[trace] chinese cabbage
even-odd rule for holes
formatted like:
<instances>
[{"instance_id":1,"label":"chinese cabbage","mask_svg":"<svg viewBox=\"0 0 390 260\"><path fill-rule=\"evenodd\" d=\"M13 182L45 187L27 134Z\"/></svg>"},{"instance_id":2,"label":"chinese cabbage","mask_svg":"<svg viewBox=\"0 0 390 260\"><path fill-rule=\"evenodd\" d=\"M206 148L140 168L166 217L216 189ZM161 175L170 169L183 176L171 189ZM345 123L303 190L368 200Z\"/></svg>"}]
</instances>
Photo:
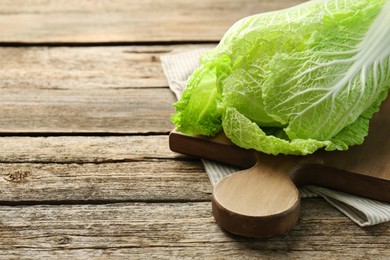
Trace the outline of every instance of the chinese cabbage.
<instances>
[{"instance_id":1,"label":"chinese cabbage","mask_svg":"<svg viewBox=\"0 0 390 260\"><path fill-rule=\"evenodd\" d=\"M182 97L175 105L176 113L172 118L178 130L185 133L212 136L223 130L229 139L238 146L255 149L270 154L309 154L321 148L328 150L346 150L349 146L361 144L368 132L369 121L387 95L390 84L390 0L314 0L288 9L255 15L240 20L231 27L216 48L201 57L201 67L190 77Z\"/></svg>"}]
</instances>

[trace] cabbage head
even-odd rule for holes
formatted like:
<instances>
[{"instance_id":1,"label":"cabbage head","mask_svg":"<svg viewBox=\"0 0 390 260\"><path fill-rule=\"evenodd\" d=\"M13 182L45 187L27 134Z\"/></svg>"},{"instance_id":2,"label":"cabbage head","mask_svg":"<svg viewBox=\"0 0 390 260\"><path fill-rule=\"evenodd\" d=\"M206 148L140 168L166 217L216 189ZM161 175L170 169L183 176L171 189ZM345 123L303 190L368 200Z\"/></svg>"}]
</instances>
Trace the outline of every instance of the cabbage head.
<instances>
[{"instance_id":1,"label":"cabbage head","mask_svg":"<svg viewBox=\"0 0 390 260\"><path fill-rule=\"evenodd\" d=\"M303 155L312 153L318 149L333 150L347 150L349 146L361 144L368 133L369 121L387 95L390 85L390 0L313 0L287 9L250 16L235 23L226 33L216 48L201 56L201 66L190 77L182 97L174 106L177 112L171 117L178 130L187 134L213 136L223 130L227 137L238 146L271 154L288 154Z\"/></svg>"}]
</instances>

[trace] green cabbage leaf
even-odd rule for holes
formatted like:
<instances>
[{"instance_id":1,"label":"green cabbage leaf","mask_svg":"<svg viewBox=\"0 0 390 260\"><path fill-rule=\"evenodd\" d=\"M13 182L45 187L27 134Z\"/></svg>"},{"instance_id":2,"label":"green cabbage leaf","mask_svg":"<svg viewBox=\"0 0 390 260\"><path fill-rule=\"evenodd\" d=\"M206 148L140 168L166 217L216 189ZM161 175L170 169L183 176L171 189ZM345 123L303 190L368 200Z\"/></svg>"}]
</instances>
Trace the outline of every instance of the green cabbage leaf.
<instances>
[{"instance_id":1,"label":"green cabbage leaf","mask_svg":"<svg viewBox=\"0 0 390 260\"><path fill-rule=\"evenodd\" d=\"M178 130L187 134L213 136L223 130L227 137L238 146L271 154L288 154L303 155L312 153L319 149L331 150L347 150L349 146L361 144L368 133L369 121L387 95L390 87L390 0L313 0L287 9L250 16L235 23L226 33L216 48L209 51L201 57L201 65L190 77L182 97L174 106L177 112L171 117Z\"/></svg>"}]
</instances>

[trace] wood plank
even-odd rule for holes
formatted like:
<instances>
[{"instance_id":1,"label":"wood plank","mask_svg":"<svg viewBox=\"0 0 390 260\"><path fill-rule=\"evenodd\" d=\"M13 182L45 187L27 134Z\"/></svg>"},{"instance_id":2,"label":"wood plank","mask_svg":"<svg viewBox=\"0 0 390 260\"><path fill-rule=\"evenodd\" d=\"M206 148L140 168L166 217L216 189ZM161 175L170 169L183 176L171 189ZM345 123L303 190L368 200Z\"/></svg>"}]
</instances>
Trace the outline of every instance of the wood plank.
<instances>
[{"instance_id":1,"label":"wood plank","mask_svg":"<svg viewBox=\"0 0 390 260\"><path fill-rule=\"evenodd\" d=\"M197 48L212 47L216 45L201 45L134 46L102 47L74 48L64 47L36 47L0 48L0 80L0 89L16 89L20 88L27 89L87 89L94 90L104 88L119 89L123 88L156 87L167 87L167 82L162 70L160 62L160 56L169 53L186 51Z\"/></svg>"},{"instance_id":2,"label":"wood plank","mask_svg":"<svg viewBox=\"0 0 390 260\"><path fill-rule=\"evenodd\" d=\"M172 104L176 101L174 95L168 90L166 80L163 74L159 56L171 52L179 52L211 45L179 45L177 46L153 46L66 48L0 48L0 55L5 58L0 61L0 133L126 133L126 134L155 132L160 133L168 133L173 127L170 121L170 116L173 112Z\"/></svg>"},{"instance_id":3,"label":"wood plank","mask_svg":"<svg viewBox=\"0 0 390 260\"><path fill-rule=\"evenodd\" d=\"M64 0L60 1L54 0L30 0L27 5L23 0L5 0L0 2L0 43L73 43L148 42L219 41L226 30L236 21L244 17L258 13L288 7L305 1L303 0L285 0L271 1L247 0L243 1L227 0L217 0L213 1L203 0L194 1L188 0L172 0L168 2L163 0L126 1L120 0L101 0L97 1L81 0Z\"/></svg>"},{"instance_id":4,"label":"wood plank","mask_svg":"<svg viewBox=\"0 0 390 260\"><path fill-rule=\"evenodd\" d=\"M4 204L37 203L73 203L82 201L88 203L103 203L119 201L200 201L209 200L212 188L207 176L199 160L191 160L187 157L171 152L168 146L168 136L114 136L108 137L72 136L58 137L6 137L0 138L0 201Z\"/></svg>"},{"instance_id":5,"label":"wood plank","mask_svg":"<svg viewBox=\"0 0 390 260\"><path fill-rule=\"evenodd\" d=\"M0 163L73 163L100 163L142 161L158 159L180 159L185 156L170 151L168 143L168 135L139 136L63 136L41 137L0 137Z\"/></svg>"},{"instance_id":6,"label":"wood plank","mask_svg":"<svg viewBox=\"0 0 390 260\"><path fill-rule=\"evenodd\" d=\"M390 222L380 225L363 229L351 223L351 221L320 199L310 199L303 202L301 219L290 234L270 239L244 239L229 235L220 230L213 220L209 202L189 203L132 203L101 205L47 205L8 207L4 206L0 207L0 238L0 257L31 257L37 258L52 257L68 258L73 257L82 258L140 258L144 259L157 258L216 258L220 259L241 257L242 258L319 258L354 259L358 258L373 259L386 259L390 257L389 241Z\"/></svg>"},{"instance_id":7,"label":"wood plank","mask_svg":"<svg viewBox=\"0 0 390 260\"><path fill-rule=\"evenodd\" d=\"M212 190L211 185L201 163L197 161L184 163L172 160L136 160L132 162L121 163L75 164L0 164L0 204L13 205L24 203L62 203L66 204L73 203L101 203L127 201L202 201L209 200Z\"/></svg>"},{"instance_id":8,"label":"wood plank","mask_svg":"<svg viewBox=\"0 0 390 260\"><path fill-rule=\"evenodd\" d=\"M0 133L127 133L148 133L152 132L167 133L174 127L169 118L173 111L172 105L175 101L175 97L169 89L144 88L140 89L97 89L93 91L86 89L25 89L21 85L19 89L5 89L1 91L0 100Z\"/></svg>"}]
</instances>

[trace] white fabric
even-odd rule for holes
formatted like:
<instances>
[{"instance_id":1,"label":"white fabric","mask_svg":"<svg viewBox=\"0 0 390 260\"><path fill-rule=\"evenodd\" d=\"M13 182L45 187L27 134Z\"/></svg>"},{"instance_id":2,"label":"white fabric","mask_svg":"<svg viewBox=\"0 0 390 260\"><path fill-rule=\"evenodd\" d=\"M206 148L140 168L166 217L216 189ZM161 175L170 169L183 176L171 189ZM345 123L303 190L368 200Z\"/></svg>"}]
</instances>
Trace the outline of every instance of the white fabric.
<instances>
[{"instance_id":1,"label":"white fabric","mask_svg":"<svg viewBox=\"0 0 390 260\"><path fill-rule=\"evenodd\" d=\"M360 226L370 226L385 222L390 221L390 203L385 203L368 199L320 187L312 186L308 186L300 189L300 194L302 198L307 198L319 196L323 197L328 202L347 216L353 221ZM199 57L208 49L196 49L196 50L180 53L165 55L161 57L162 67L167 78L170 89L174 92L177 98L179 99L185 87L188 78L196 68L200 66ZM206 160L202 160L206 171L213 186L222 178L239 170L233 167Z\"/></svg>"}]
</instances>

